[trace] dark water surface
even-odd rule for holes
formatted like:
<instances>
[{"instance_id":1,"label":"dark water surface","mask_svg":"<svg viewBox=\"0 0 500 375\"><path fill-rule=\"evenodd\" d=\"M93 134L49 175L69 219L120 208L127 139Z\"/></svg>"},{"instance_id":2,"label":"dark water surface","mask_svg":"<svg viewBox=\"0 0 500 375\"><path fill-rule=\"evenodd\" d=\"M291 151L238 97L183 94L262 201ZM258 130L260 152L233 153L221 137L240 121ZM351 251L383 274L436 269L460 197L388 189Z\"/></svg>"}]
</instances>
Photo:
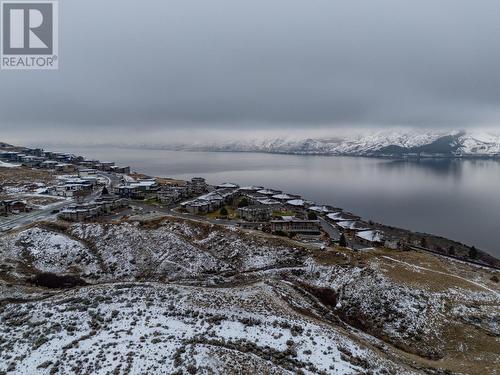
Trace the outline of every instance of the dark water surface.
<instances>
[{"instance_id":1,"label":"dark water surface","mask_svg":"<svg viewBox=\"0 0 500 375\"><path fill-rule=\"evenodd\" d=\"M337 206L361 215L365 219L414 230L445 236L485 250L500 257L500 162L489 160L457 160L437 159L418 161L398 161L364 158L283 155L252 153L220 153L125 149L121 148L68 148L60 150L106 161L114 161L118 164L130 165L133 169L150 175L189 179L194 176L205 177L209 183L234 182L243 185L260 185L299 194L308 199L321 203Z\"/></svg>"}]
</instances>

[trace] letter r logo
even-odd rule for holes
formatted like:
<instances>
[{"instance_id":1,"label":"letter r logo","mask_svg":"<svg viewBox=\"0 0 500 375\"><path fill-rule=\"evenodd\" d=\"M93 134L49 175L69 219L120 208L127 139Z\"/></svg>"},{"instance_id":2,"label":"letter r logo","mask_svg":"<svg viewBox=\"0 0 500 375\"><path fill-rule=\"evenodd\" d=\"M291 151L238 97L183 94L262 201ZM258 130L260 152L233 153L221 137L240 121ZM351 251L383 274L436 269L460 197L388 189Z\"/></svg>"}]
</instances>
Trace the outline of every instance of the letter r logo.
<instances>
[{"instance_id":1,"label":"letter r logo","mask_svg":"<svg viewBox=\"0 0 500 375\"><path fill-rule=\"evenodd\" d=\"M52 55L53 51L53 20L53 4L49 2L2 2L2 7L3 55Z\"/></svg>"}]
</instances>

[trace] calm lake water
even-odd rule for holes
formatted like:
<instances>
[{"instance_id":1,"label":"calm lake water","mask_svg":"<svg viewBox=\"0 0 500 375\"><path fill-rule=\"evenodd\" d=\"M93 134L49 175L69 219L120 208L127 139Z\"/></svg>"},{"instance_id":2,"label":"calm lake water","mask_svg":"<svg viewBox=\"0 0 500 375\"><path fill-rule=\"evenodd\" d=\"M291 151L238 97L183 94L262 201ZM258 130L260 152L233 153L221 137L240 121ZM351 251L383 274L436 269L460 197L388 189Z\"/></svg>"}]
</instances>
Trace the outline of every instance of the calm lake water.
<instances>
[{"instance_id":1,"label":"calm lake water","mask_svg":"<svg viewBox=\"0 0 500 375\"><path fill-rule=\"evenodd\" d=\"M120 148L93 148L77 149L69 147L58 151L73 152L84 156L131 166L135 170L151 175L188 179L194 176L205 177L209 183L233 182L243 185L259 185L299 194L310 200L343 208L360 215L365 219L414 230L445 236L485 250L500 257L500 162L488 160L444 160L398 161L364 158L283 155L252 153L221 153L126 149Z\"/></svg>"}]
</instances>

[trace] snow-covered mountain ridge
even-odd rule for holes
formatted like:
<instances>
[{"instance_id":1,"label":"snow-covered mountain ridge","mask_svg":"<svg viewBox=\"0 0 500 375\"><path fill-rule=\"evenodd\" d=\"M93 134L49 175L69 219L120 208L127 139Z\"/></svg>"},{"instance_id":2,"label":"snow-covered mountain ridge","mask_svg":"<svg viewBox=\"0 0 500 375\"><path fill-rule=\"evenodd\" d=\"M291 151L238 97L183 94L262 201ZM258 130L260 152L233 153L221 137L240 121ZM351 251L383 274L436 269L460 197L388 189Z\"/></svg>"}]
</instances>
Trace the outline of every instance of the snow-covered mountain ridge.
<instances>
[{"instance_id":1,"label":"snow-covered mountain ridge","mask_svg":"<svg viewBox=\"0 0 500 375\"><path fill-rule=\"evenodd\" d=\"M381 131L367 134L334 138L314 138L280 137L261 140L250 139L246 140L235 140L207 143L189 144L185 143L166 147L185 150L259 152L328 155L373 156L389 156L398 157L417 154L421 156L483 157L500 157L500 132L496 134L483 131L466 131L456 132L430 131L426 132L412 131Z\"/></svg>"}]
</instances>

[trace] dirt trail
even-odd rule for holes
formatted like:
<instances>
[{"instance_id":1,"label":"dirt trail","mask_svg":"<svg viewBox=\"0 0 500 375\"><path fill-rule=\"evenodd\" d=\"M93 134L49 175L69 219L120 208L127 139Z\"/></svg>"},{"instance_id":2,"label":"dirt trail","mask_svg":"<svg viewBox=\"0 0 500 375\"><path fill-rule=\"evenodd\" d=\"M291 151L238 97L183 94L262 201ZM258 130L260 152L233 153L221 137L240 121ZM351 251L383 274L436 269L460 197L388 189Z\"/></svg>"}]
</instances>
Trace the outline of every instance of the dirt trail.
<instances>
[{"instance_id":1,"label":"dirt trail","mask_svg":"<svg viewBox=\"0 0 500 375\"><path fill-rule=\"evenodd\" d=\"M500 293L492 289L491 289L484 285L468 279L460 276L440 271L438 271L423 267L415 265L399 260L393 258L388 256L383 256L381 257L407 266L413 268L427 271L452 277L459 279L474 285L478 287L488 291L494 294L498 297L500 297Z\"/></svg>"}]
</instances>

